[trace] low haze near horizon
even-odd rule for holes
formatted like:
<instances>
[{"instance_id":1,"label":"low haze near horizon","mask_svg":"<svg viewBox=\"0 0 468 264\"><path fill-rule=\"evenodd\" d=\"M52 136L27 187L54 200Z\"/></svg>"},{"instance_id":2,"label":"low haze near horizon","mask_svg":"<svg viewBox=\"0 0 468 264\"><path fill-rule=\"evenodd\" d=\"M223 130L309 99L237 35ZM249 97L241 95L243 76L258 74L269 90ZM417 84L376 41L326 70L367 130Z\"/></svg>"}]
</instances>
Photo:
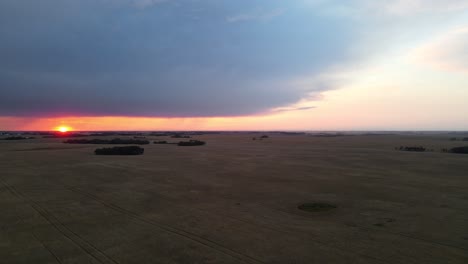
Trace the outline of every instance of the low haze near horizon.
<instances>
[{"instance_id":1,"label":"low haze near horizon","mask_svg":"<svg viewBox=\"0 0 468 264\"><path fill-rule=\"evenodd\" d=\"M168 0L61 0L25 1L7 0L0 2L0 130L49 130L65 124L76 130L468 130L468 12L468 1L458 0L341 1L333 0L262 1Z\"/></svg>"}]
</instances>

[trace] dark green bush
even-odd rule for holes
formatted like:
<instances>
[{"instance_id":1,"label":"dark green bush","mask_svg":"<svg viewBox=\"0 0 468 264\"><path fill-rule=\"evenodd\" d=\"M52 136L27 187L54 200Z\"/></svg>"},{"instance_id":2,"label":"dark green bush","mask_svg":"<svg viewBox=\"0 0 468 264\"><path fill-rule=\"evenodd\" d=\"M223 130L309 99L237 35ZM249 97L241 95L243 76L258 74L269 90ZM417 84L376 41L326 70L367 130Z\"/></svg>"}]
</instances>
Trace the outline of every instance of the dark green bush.
<instances>
[{"instance_id":1,"label":"dark green bush","mask_svg":"<svg viewBox=\"0 0 468 264\"><path fill-rule=\"evenodd\" d=\"M298 209L305 211L311 212L315 212L328 211L337 208L337 206L335 205L330 204L321 202L317 202L313 203L308 203L302 204L298 206Z\"/></svg>"},{"instance_id":2,"label":"dark green bush","mask_svg":"<svg viewBox=\"0 0 468 264\"><path fill-rule=\"evenodd\" d=\"M178 143L178 146L198 146L205 145L206 143L202 141L196 140L191 140L189 141L185 141L187 142L182 141Z\"/></svg>"},{"instance_id":3,"label":"dark green bush","mask_svg":"<svg viewBox=\"0 0 468 264\"><path fill-rule=\"evenodd\" d=\"M451 153L462 154L468 154L468 146L463 146L465 147L456 147L451 149L450 151Z\"/></svg>"},{"instance_id":4,"label":"dark green bush","mask_svg":"<svg viewBox=\"0 0 468 264\"><path fill-rule=\"evenodd\" d=\"M126 146L124 147L120 147L104 148L96 149L95 152L96 155L142 155L144 152L144 148L142 148L138 146Z\"/></svg>"}]
</instances>

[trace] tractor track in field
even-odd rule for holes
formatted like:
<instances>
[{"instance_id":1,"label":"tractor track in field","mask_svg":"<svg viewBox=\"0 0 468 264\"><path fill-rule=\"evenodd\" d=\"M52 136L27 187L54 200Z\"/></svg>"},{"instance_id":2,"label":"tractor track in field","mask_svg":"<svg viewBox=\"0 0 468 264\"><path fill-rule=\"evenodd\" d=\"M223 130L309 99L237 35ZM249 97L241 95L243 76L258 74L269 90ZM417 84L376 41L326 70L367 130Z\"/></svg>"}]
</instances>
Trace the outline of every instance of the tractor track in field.
<instances>
[{"instance_id":1,"label":"tractor track in field","mask_svg":"<svg viewBox=\"0 0 468 264\"><path fill-rule=\"evenodd\" d=\"M384 230L376 228L359 225L355 224L355 227L358 228L362 230L371 231L393 235L406 238L412 240L418 241L422 243L429 244L436 247L444 247L463 251L468 252L468 249L463 247L458 246L440 242L433 241L423 238L394 231ZM285 213L289 215L291 213L285 210L279 209L273 209L279 212ZM338 221L344 224L346 224L346 222L342 221ZM296 215L302 218L304 218L304 216L298 215Z\"/></svg>"},{"instance_id":2,"label":"tractor track in field","mask_svg":"<svg viewBox=\"0 0 468 264\"><path fill-rule=\"evenodd\" d=\"M94 195L74 187L70 186L66 186L66 189L82 195L87 197L103 205L108 208L112 209L138 221L154 226L168 233L179 236L205 246L214 250L222 253L238 260L248 263L266 263L263 261L243 253L236 251L225 246L217 242L207 238L198 235L188 231L163 224L156 221L143 216L135 212L126 209L117 205L105 201L98 197Z\"/></svg>"},{"instance_id":3,"label":"tractor track in field","mask_svg":"<svg viewBox=\"0 0 468 264\"><path fill-rule=\"evenodd\" d=\"M78 247L82 250L90 257L94 259L100 263L110 263L119 264L118 262L106 254L101 250L91 243L79 235L68 227L56 217L36 202L32 200L28 197L22 193L13 186L9 185L2 179L0 179L0 183L12 194L18 198L24 201L48 222L55 229L63 236L69 240ZM44 247L55 257L57 256L49 250L48 247Z\"/></svg>"},{"instance_id":4,"label":"tractor track in field","mask_svg":"<svg viewBox=\"0 0 468 264\"><path fill-rule=\"evenodd\" d=\"M59 264L62 264L62 262L58 256L41 240L35 233L33 229L28 232L34 237L35 241L36 240L41 244L43 248L49 252L55 259ZM26 223L22 217L17 214L19 213L15 212L15 214L18 220L25 225L26 225ZM6 186L5 189L6 187L9 192L9 190Z\"/></svg>"},{"instance_id":5,"label":"tractor track in field","mask_svg":"<svg viewBox=\"0 0 468 264\"><path fill-rule=\"evenodd\" d=\"M229 256L247 263L265 263L264 261L226 247L217 242L182 229L163 224L117 205L104 200L88 192L72 186L65 186L65 189L89 198L103 205L104 206L136 220L156 227L169 233L183 237L194 242L198 243ZM22 194L13 186L7 185L1 178L0 181L9 191L25 201L37 212L42 216L63 235L74 243L89 255L101 263L105 263L91 253L95 251L106 257L113 263L118 263L92 244L67 227L53 215L44 208ZM364 254L353 252L318 241L313 241L319 245L362 257L372 259L384 263L388 263L385 260ZM261 225L226 215L228 217L237 221L278 232L295 235L293 232L266 227ZM406 237L441 246L453 247L452 246L433 242L397 233L387 231L377 230L378 231ZM374 230L375 229L358 226L359 229ZM276 209L278 211L289 214L290 213L282 210ZM204 212L211 213L207 210L197 209ZM452 247L458 249L465 250L464 248ZM53 222L51 218L56 221L58 225ZM88 246L82 246L83 243ZM65 228L65 232L61 231ZM45 247L49 252L49 248ZM51 252L52 255L56 256ZM77 240L82 242L77 242Z\"/></svg>"},{"instance_id":6,"label":"tractor track in field","mask_svg":"<svg viewBox=\"0 0 468 264\"><path fill-rule=\"evenodd\" d=\"M140 221L162 228L166 231L173 233L175 233L171 231L176 231L176 235L181 235L180 232L185 237L191 240L195 240L193 238L194 235L196 242L200 243L199 239L201 239L205 242L201 244L203 244L214 249L218 250L218 248L214 248L209 245L205 244L207 242L211 244L213 242L216 247L220 247L241 255L248 258L261 263L266 263L260 260L254 259L249 256L232 250L216 242L197 235L190 232L169 226L162 224L119 206L106 201L94 195L87 192L71 186L67 186L66 188L72 191L88 197L102 204L107 207L122 213L130 217L135 218ZM354 252L330 245L326 243L315 240L313 242L321 246L342 252L348 254L353 255L364 258L371 259L383 263L390 263L382 259L368 255ZM296 233L292 232L268 227L261 225L248 221L227 215L224 215L227 217L237 221L257 227L266 229L285 234L293 235L297 235ZM213 213L206 210L200 209L196 209L203 212L213 214ZM187 237L187 235L191 237Z\"/></svg>"}]
</instances>

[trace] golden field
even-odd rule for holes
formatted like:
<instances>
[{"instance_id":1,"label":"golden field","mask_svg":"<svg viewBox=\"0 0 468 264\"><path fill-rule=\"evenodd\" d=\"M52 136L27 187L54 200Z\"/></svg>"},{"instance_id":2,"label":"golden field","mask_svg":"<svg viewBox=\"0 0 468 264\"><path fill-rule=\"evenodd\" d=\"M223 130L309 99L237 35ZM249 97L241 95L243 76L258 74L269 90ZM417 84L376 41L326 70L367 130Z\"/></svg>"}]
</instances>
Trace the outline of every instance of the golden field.
<instances>
[{"instance_id":1,"label":"golden field","mask_svg":"<svg viewBox=\"0 0 468 264\"><path fill-rule=\"evenodd\" d=\"M239 133L224 133L193 137L207 142L206 146L182 147L174 145L144 145L145 153L140 156L95 156L93 150L107 146L63 144L63 139L36 139L16 141L0 141L0 263L279 263L468 263L468 155L442 153L439 149L467 145L468 142L452 141L449 134L354 135L334 137L270 134L267 140L251 140L263 134ZM299 210L297 206L309 202L330 203L338 207L329 211L309 212ZM414 153L394 150L401 145L424 145L435 152ZM148 140L179 141L171 138L146 136Z\"/></svg>"}]
</instances>

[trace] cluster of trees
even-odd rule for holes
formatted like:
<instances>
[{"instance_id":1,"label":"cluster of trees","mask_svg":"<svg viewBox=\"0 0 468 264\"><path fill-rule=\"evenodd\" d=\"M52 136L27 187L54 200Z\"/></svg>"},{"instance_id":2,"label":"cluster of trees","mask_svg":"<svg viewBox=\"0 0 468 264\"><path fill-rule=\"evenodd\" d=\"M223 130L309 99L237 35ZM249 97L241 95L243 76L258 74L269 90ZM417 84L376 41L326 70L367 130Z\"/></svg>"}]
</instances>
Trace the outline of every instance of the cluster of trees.
<instances>
[{"instance_id":1,"label":"cluster of trees","mask_svg":"<svg viewBox=\"0 0 468 264\"><path fill-rule=\"evenodd\" d=\"M177 143L173 143L166 141L154 141L154 144L175 144L179 146L197 146L204 145L207 143L202 141L196 140L191 140L189 141L181 141Z\"/></svg>"},{"instance_id":2,"label":"cluster of trees","mask_svg":"<svg viewBox=\"0 0 468 264\"><path fill-rule=\"evenodd\" d=\"M455 137L452 137L451 139L450 137L450 141L458 141L459 139ZM468 137L464 137L466 138L461 138L460 141L468 141Z\"/></svg>"},{"instance_id":3,"label":"cluster of trees","mask_svg":"<svg viewBox=\"0 0 468 264\"><path fill-rule=\"evenodd\" d=\"M166 141L154 141L154 144L170 144Z\"/></svg>"},{"instance_id":4,"label":"cluster of trees","mask_svg":"<svg viewBox=\"0 0 468 264\"><path fill-rule=\"evenodd\" d=\"M202 141L196 140L191 140L189 141L182 141L177 144L179 146L198 146L205 145L206 143Z\"/></svg>"},{"instance_id":5,"label":"cluster of trees","mask_svg":"<svg viewBox=\"0 0 468 264\"><path fill-rule=\"evenodd\" d=\"M441 152L448 153L464 154L468 154L468 146L463 146L465 147L457 147L450 149L445 148L441 149ZM402 147L396 148L395 149L403 151L423 152L428 151L435 151L432 149L429 150L423 147L419 146L414 146L410 147L404 146L400 146Z\"/></svg>"},{"instance_id":6,"label":"cluster of trees","mask_svg":"<svg viewBox=\"0 0 468 264\"><path fill-rule=\"evenodd\" d=\"M306 135L306 133L304 132L278 132L279 134L286 135L293 135L291 136L300 135Z\"/></svg>"},{"instance_id":7,"label":"cluster of trees","mask_svg":"<svg viewBox=\"0 0 468 264\"><path fill-rule=\"evenodd\" d=\"M451 153L462 154L468 154L468 146L463 146L465 147L456 147L451 149L450 151Z\"/></svg>"},{"instance_id":8,"label":"cluster of trees","mask_svg":"<svg viewBox=\"0 0 468 264\"><path fill-rule=\"evenodd\" d=\"M401 151L406 151L421 152L425 152L426 150L427 149L421 146L410 146L412 147L404 146L400 146L398 149Z\"/></svg>"},{"instance_id":9,"label":"cluster of trees","mask_svg":"<svg viewBox=\"0 0 468 264\"><path fill-rule=\"evenodd\" d=\"M64 143L71 144L116 144L114 145L121 144L128 144L145 145L151 143L147 140L133 139L124 139L116 138L111 140L105 139L71 139L64 141Z\"/></svg>"},{"instance_id":10,"label":"cluster of trees","mask_svg":"<svg viewBox=\"0 0 468 264\"><path fill-rule=\"evenodd\" d=\"M96 149L95 152L96 155L142 155L144 152L144 148L142 148L138 146L126 146L124 147L120 147L104 148Z\"/></svg>"}]
</instances>

